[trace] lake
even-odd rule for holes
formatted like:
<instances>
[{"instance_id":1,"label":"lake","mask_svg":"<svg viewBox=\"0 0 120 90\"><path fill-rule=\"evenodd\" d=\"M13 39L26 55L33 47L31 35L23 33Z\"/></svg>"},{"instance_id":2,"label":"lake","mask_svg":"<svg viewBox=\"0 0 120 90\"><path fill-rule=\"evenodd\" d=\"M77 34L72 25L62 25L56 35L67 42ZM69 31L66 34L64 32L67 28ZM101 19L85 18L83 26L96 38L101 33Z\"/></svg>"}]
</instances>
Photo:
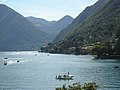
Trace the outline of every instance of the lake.
<instances>
[{"instance_id":1,"label":"lake","mask_svg":"<svg viewBox=\"0 0 120 90\"><path fill-rule=\"evenodd\" d=\"M120 67L120 60L109 59L105 60L93 60L93 57L89 55L69 55L57 54L39 53L35 51L26 51L22 52L0 52L0 90L55 90L55 87L59 87L65 84L67 85L72 84L76 82L80 82L81 84L82 85L87 82L96 82L99 86L98 90L120 90L120 68L113 68L115 67L113 66L118 66ZM55 77L56 75L63 74L67 74L68 72L75 77L73 77L73 80L67 80L65 81L61 80L56 80ZM4 65L3 61L7 61L8 62L7 64L9 65ZM21 62L17 62L18 59ZM4 58L9 58L5 60Z\"/></svg>"}]
</instances>

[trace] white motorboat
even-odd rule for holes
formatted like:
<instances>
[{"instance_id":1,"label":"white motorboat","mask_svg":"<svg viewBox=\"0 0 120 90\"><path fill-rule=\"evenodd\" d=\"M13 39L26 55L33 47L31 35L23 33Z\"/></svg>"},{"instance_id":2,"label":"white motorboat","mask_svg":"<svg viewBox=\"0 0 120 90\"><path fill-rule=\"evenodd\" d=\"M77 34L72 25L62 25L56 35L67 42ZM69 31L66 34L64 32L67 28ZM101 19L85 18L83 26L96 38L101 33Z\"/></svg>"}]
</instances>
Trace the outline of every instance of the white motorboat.
<instances>
[{"instance_id":1,"label":"white motorboat","mask_svg":"<svg viewBox=\"0 0 120 90\"><path fill-rule=\"evenodd\" d=\"M7 65L7 61L4 61L4 65Z\"/></svg>"},{"instance_id":2,"label":"white motorboat","mask_svg":"<svg viewBox=\"0 0 120 90\"><path fill-rule=\"evenodd\" d=\"M73 75L59 75L55 77L57 78L55 79L64 80L72 80L73 79Z\"/></svg>"}]
</instances>

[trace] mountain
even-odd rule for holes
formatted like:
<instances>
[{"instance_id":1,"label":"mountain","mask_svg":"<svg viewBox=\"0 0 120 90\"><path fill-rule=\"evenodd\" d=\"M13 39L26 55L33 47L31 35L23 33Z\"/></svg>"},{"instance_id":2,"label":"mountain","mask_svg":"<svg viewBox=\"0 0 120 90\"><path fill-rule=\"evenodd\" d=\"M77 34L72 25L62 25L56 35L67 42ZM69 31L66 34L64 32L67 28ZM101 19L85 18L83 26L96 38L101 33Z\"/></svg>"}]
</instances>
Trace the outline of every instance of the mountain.
<instances>
[{"instance_id":1,"label":"mountain","mask_svg":"<svg viewBox=\"0 0 120 90\"><path fill-rule=\"evenodd\" d=\"M56 22L55 24L51 26L52 28L52 30L56 35L63 29L73 22L74 18L70 17L72 16L67 15L65 16Z\"/></svg>"},{"instance_id":2,"label":"mountain","mask_svg":"<svg viewBox=\"0 0 120 90\"><path fill-rule=\"evenodd\" d=\"M54 41L55 42L57 42L63 39L64 39L65 35L66 37L68 33L72 32L72 29L73 31L76 27L77 26L78 26L87 19L98 11L103 7L101 6L103 6L110 0L99 0L99 1L94 4L94 5L86 7L84 11L83 9L83 12L78 15L71 24L60 32L56 37Z\"/></svg>"},{"instance_id":3,"label":"mountain","mask_svg":"<svg viewBox=\"0 0 120 90\"><path fill-rule=\"evenodd\" d=\"M77 26L73 27L75 28L71 30L73 31L69 33L70 34L65 37L66 38L68 42L69 41L71 42L73 40L75 41L72 43L76 43L76 47L78 45L83 45L96 42L108 42L115 39L116 35L116 34L120 28L119 29L120 25L119 16L120 12L119 14L120 8L120 1L118 0L110 0L103 6L102 7L102 8L95 13ZM97 2L101 1L103 0L100 0Z\"/></svg>"},{"instance_id":4,"label":"mountain","mask_svg":"<svg viewBox=\"0 0 120 90\"><path fill-rule=\"evenodd\" d=\"M37 17L29 16L31 17L26 17L28 20L34 24L36 25L34 26L43 26L41 25L49 26L57 22L55 21L48 21L44 19L40 18L35 18Z\"/></svg>"},{"instance_id":5,"label":"mountain","mask_svg":"<svg viewBox=\"0 0 120 90\"><path fill-rule=\"evenodd\" d=\"M46 33L42 31L38 31L35 26L24 17L12 9L5 5L1 4L0 5L0 13L1 11L0 18L0 51L11 50L36 50L42 45L49 42L51 40L51 36Z\"/></svg>"},{"instance_id":6,"label":"mountain","mask_svg":"<svg viewBox=\"0 0 120 90\"><path fill-rule=\"evenodd\" d=\"M27 19L35 25L38 30L41 30L52 35L53 37L54 38L59 32L70 24L71 24L74 19L75 18L70 17L72 16L67 15L65 16L59 20L57 21L48 21L44 19L32 17L26 17Z\"/></svg>"},{"instance_id":7,"label":"mountain","mask_svg":"<svg viewBox=\"0 0 120 90\"><path fill-rule=\"evenodd\" d=\"M35 18L37 17L29 16L31 17L26 17L27 21L28 20L35 25L37 29L43 30L47 32L48 31L49 33L48 29L49 31L49 27L56 23L58 21L48 21L44 19L40 18Z\"/></svg>"},{"instance_id":8,"label":"mountain","mask_svg":"<svg viewBox=\"0 0 120 90\"><path fill-rule=\"evenodd\" d=\"M80 48L89 45L93 45L93 44L98 42L101 43L108 43L114 47L111 48L115 47L117 53L120 53L119 49L120 43L120 9L120 0L109 0L108 2L102 3L106 0L100 0L92 6L89 8L92 8L96 6L96 4L101 5L101 7L99 6L100 8L96 10L97 11L93 13L81 22L80 19L76 19L81 17L82 13L86 11L87 13L86 9L73 21L74 22L62 31L60 33L57 37L56 42L53 43L48 45L51 49L48 50L50 50L55 53L55 52L60 53L66 53L67 51L71 51L75 49L75 50L80 50L77 48ZM101 4L97 4L100 2L101 2ZM76 52L78 51L74 51ZM61 38L62 37L64 38Z\"/></svg>"}]
</instances>

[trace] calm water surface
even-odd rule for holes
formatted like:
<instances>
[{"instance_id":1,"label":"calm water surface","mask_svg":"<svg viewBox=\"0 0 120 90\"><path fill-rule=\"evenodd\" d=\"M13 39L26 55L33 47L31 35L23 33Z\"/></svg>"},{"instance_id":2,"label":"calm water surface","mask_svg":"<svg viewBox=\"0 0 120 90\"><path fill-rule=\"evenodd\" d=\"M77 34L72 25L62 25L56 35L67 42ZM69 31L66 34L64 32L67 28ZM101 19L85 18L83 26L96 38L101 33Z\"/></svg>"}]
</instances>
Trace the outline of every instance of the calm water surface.
<instances>
[{"instance_id":1,"label":"calm water surface","mask_svg":"<svg viewBox=\"0 0 120 90\"><path fill-rule=\"evenodd\" d=\"M96 82L99 86L98 90L120 90L120 68L114 68L116 65L120 67L120 60L108 60L93 60L93 57L88 55L86 56L78 55L80 56L70 55L50 54L48 55L47 53L27 52L0 52L0 90L55 90L55 87L58 87L63 85L64 84L72 84L75 82L79 82L83 85L86 82ZM74 75L74 79L69 81L60 81L55 79L55 76L61 74L66 74L69 70L70 74ZM7 57L8 65L3 65L4 60L5 61L4 57ZM17 64L17 60L20 60L19 64L18 62Z\"/></svg>"}]
</instances>

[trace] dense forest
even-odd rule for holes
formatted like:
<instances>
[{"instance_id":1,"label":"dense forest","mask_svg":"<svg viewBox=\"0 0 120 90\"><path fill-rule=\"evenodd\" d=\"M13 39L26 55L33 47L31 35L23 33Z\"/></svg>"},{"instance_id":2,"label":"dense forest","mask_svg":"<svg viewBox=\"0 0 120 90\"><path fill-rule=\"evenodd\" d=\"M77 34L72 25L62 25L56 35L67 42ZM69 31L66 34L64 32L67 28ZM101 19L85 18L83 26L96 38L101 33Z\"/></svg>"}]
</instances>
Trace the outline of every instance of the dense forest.
<instances>
[{"instance_id":1,"label":"dense forest","mask_svg":"<svg viewBox=\"0 0 120 90\"><path fill-rule=\"evenodd\" d=\"M99 49L97 52L99 51L102 52L100 55L107 54L114 55L112 54L119 55L120 53L120 18L120 1L118 0L109 0L105 5L101 5L101 8L100 8L93 14L86 19L81 23L81 21L79 25L75 25L70 32L67 33L63 39L56 42L50 43L46 46L43 46L41 49L42 51L54 53L65 53L72 54L70 53L77 54L85 54L92 53L92 54L96 53L96 48L100 48ZM97 2L101 1L103 0L100 0ZM106 51L101 51L104 50ZM74 20L73 22L75 22Z\"/></svg>"}]
</instances>

